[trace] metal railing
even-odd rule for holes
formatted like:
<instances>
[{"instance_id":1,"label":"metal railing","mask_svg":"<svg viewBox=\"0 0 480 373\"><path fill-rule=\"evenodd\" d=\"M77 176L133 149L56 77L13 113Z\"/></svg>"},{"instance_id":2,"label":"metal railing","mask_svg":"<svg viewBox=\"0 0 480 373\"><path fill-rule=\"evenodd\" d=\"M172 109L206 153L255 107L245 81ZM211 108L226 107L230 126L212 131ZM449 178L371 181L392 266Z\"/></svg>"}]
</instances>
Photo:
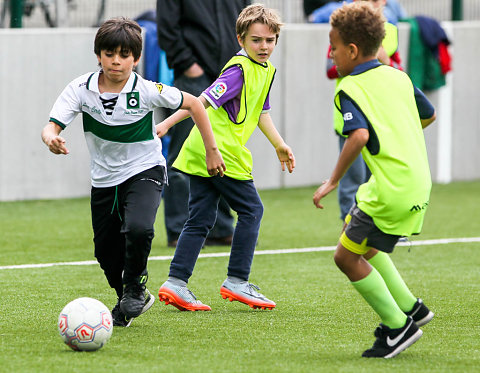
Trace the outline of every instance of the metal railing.
<instances>
[{"instance_id":1,"label":"metal railing","mask_svg":"<svg viewBox=\"0 0 480 373\"><path fill-rule=\"evenodd\" d=\"M460 10L463 10L462 15L464 20L480 20L480 0L398 0L409 16L423 15L431 17L441 21L454 19ZM284 21L288 23L298 23L305 22L305 16L303 12L303 0L257 0L271 7L280 10Z\"/></svg>"},{"instance_id":2,"label":"metal railing","mask_svg":"<svg viewBox=\"0 0 480 373\"><path fill-rule=\"evenodd\" d=\"M13 27L15 28L24 27L96 27L100 25L105 18L105 11L107 0L0 0L0 28L7 27Z\"/></svg>"},{"instance_id":3,"label":"metal railing","mask_svg":"<svg viewBox=\"0 0 480 373\"><path fill-rule=\"evenodd\" d=\"M2 17L6 5L23 2L24 8L28 10L23 12L23 21L19 27L45 27L49 26L74 27L89 27L96 26L102 20L121 15L134 18L145 11L156 8L156 0L0 0L0 28L2 24ZM480 0L398 0L409 16L422 15L428 16L441 21L454 19L475 20L480 20ZM303 11L303 0L253 0L253 2L261 2L270 7L278 9L285 23L302 23L306 21ZM8 13L3 18L3 27L9 27L9 18Z\"/></svg>"}]
</instances>

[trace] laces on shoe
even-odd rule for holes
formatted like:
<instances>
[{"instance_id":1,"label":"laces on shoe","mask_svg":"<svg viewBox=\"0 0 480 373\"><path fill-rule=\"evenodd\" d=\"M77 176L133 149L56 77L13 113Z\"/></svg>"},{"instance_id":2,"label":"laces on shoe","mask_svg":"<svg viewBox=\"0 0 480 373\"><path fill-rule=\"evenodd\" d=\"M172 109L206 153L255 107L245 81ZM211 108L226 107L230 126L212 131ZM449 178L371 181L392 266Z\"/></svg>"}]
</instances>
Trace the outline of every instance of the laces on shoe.
<instances>
[{"instance_id":1,"label":"laces on shoe","mask_svg":"<svg viewBox=\"0 0 480 373\"><path fill-rule=\"evenodd\" d=\"M247 286L251 294L255 295L256 296L261 296L260 292L259 294L260 287L252 283L248 283Z\"/></svg>"},{"instance_id":2,"label":"laces on shoe","mask_svg":"<svg viewBox=\"0 0 480 373\"><path fill-rule=\"evenodd\" d=\"M187 302L192 303L201 303L196 297L191 290L186 287L185 286L186 294L184 294L184 298Z\"/></svg>"},{"instance_id":3,"label":"laces on shoe","mask_svg":"<svg viewBox=\"0 0 480 373\"><path fill-rule=\"evenodd\" d=\"M382 324L376 328L374 332L374 336L381 339L385 339L391 329L387 326Z\"/></svg>"}]
</instances>

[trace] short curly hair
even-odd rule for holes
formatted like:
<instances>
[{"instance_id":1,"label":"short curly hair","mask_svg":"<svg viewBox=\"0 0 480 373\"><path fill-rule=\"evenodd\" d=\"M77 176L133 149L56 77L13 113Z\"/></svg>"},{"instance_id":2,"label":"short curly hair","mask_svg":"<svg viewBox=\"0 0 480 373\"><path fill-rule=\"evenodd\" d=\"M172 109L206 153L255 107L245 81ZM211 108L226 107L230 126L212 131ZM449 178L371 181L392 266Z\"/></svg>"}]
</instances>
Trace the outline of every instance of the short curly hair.
<instances>
[{"instance_id":1,"label":"short curly hair","mask_svg":"<svg viewBox=\"0 0 480 373\"><path fill-rule=\"evenodd\" d=\"M365 56L376 55L379 48L385 36L385 29L384 24L386 20L382 13L382 10L374 8L370 3L362 1L346 4L333 12L330 18L330 23L332 27L337 29L341 38L346 45L351 43L356 45L360 51Z\"/></svg>"},{"instance_id":2,"label":"short curly hair","mask_svg":"<svg viewBox=\"0 0 480 373\"><path fill-rule=\"evenodd\" d=\"M244 40L247 34L248 30L251 25L255 23L259 23L267 25L272 32L276 34L276 40L278 40L280 29L283 24L279 15L274 9L267 8L262 4L252 4L243 9L238 18L236 24L236 32L239 36L241 40Z\"/></svg>"}]
</instances>

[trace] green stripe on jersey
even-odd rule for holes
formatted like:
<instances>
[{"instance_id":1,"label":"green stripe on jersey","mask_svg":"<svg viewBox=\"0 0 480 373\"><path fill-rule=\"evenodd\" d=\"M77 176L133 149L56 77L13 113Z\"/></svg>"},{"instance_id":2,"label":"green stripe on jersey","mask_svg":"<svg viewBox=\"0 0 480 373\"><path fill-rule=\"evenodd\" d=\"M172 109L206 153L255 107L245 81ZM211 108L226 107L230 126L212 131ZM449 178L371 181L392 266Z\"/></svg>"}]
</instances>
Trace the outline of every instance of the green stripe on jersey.
<instances>
[{"instance_id":1,"label":"green stripe on jersey","mask_svg":"<svg viewBox=\"0 0 480 373\"><path fill-rule=\"evenodd\" d=\"M53 122L60 126L62 129L63 131L66 127L66 125L59 121L54 118L50 117L49 121L52 122Z\"/></svg>"},{"instance_id":2,"label":"green stripe on jersey","mask_svg":"<svg viewBox=\"0 0 480 373\"><path fill-rule=\"evenodd\" d=\"M142 118L139 121L124 125L111 126L101 123L88 114L83 111L83 126L84 132L90 132L101 139L114 142L125 143L132 143L145 141L153 139L152 120L153 112L150 112Z\"/></svg>"}]
</instances>

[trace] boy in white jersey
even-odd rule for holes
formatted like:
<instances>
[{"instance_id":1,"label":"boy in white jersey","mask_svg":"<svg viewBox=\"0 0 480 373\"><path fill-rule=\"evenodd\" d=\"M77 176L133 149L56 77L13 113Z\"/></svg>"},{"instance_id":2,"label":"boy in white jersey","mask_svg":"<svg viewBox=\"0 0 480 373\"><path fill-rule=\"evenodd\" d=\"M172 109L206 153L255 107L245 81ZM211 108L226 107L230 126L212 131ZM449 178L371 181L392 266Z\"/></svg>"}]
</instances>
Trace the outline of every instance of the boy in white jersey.
<instances>
[{"instance_id":1,"label":"boy in white jersey","mask_svg":"<svg viewBox=\"0 0 480 373\"><path fill-rule=\"evenodd\" d=\"M343 117L343 127L340 132L347 138L331 177L320 186L314 194L313 201L316 207L323 208L321 200L338 186L338 182L360 152L372 173L368 182L361 185L356 195L356 202L345 219L346 225L337 246L334 258L338 267L349 279L355 288L379 316L382 322L375 332L376 341L372 347L362 353L363 357L391 358L408 347L421 337L422 332L419 327L429 322L435 316L424 304L411 293L389 256L400 236L418 234L421 230L431 188L431 179L422 127L428 126L435 118L434 108L420 90L415 88L407 75L400 70L381 64L376 58L378 50L385 35L384 20L380 9L376 9L366 2L355 2L343 6L335 11L330 18L331 28L330 34L331 56L342 78L335 91L335 105Z\"/></svg>"},{"instance_id":2,"label":"boy in white jersey","mask_svg":"<svg viewBox=\"0 0 480 373\"><path fill-rule=\"evenodd\" d=\"M99 29L95 37L94 48L101 69L81 76L70 83L57 99L50 114L50 120L42 132L42 139L52 153L65 155L69 153L60 132L68 126L78 114L82 113L84 133L91 157L91 210L94 235L95 255L110 285L118 294L118 301L112 311L115 326L129 326L133 318L143 313L152 306L154 299L146 288L148 258L154 233L154 224L163 186L166 182L165 161L161 151L161 143L156 134L153 118L153 110L158 107L186 109L193 117L205 141L207 170L212 175L224 171L225 165L216 145L207 114L201 102L196 98L175 88L145 80L133 71L140 58L142 46L141 28L135 21L121 17L106 21Z\"/></svg>"}]
</instances>

